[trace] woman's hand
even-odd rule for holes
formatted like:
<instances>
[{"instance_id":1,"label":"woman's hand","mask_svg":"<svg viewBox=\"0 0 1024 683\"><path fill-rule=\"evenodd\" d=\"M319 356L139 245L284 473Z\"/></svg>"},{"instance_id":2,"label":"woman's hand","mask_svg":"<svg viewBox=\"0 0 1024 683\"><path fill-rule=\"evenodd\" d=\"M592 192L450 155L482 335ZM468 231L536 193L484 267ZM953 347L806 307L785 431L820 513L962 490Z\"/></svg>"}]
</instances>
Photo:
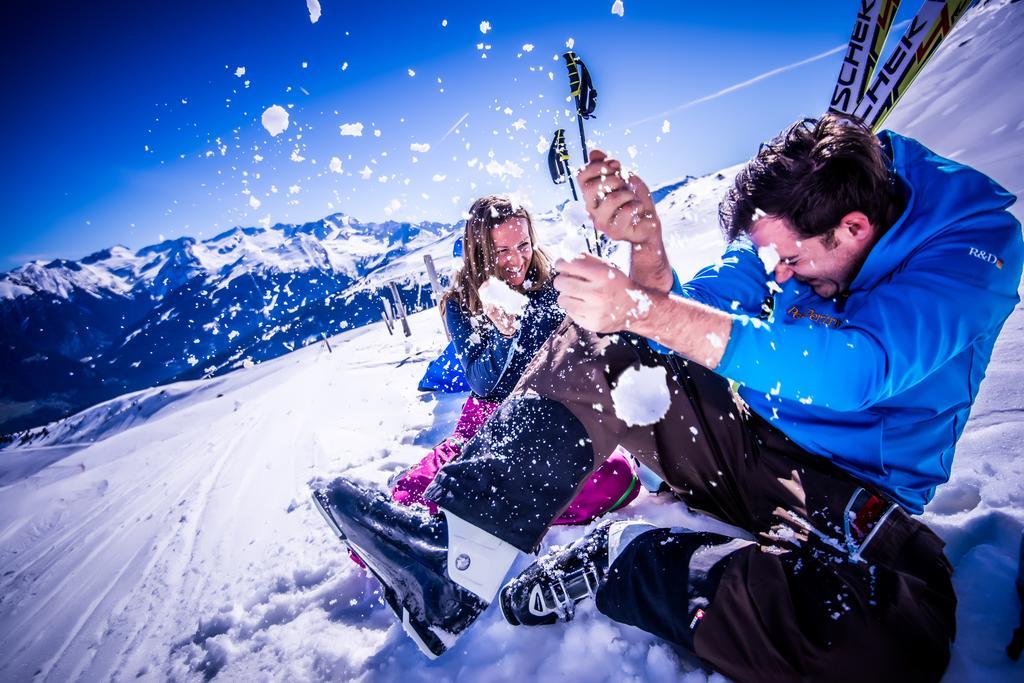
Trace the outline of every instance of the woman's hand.
<instances>
[{"instance_id":1,"label":"woman's hand","mask_svg":"<svg viewBox=\"0 0 1024 683\"><path fill-rule=\"evenodd\" d=\"M508 313L502 309L492 304L483 304L483 311L502 335L508 337L513 336L519 328L519 321L517 316ZM482 295L491 282L486 281L479 287L479 291Z\"/></svg>"}]
</instances>

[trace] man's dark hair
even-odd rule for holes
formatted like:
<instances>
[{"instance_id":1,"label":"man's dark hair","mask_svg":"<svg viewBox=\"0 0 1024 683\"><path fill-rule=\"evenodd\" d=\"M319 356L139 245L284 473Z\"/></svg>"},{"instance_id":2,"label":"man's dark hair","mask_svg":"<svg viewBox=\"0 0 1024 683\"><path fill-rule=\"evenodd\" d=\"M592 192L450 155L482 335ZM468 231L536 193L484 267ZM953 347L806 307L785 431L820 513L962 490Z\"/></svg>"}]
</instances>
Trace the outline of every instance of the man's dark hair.
<instances>
[{"instance_id":1,"label":"man's dark hair","mask_svg":"<svg viewBox=\"0 0 1024 683\"><path fill-rule=\"evenodd\" d=\"M879 141L866 126L852 118L828 113L819 119L805 119L795 123L768 143L762 144L757 154L738 174L719 206L719 220L726 237L730 241L749 232L752 224L761 213L785 220L798 235L804 238L823 236L828 241L844 215L852 211L862 211L874 226L884 231L893 199L893 190L885 153Z\"/></svg>"}]
</instances>

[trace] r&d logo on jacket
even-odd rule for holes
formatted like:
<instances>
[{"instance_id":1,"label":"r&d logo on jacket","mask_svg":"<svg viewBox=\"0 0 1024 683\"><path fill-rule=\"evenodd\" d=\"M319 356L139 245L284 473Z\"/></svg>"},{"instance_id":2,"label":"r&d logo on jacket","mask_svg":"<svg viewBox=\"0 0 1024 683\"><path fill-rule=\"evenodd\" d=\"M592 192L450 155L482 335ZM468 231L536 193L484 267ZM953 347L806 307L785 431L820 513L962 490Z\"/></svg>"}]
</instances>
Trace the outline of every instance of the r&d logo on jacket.
<instances>
[{"instance_id":1,"label":"r&d logo on jacket","mask_svg":"<svg viewBox=\"0 0 1024 683\"><path fill-rule=\"evenodd\" d=\"M1003 261L995 255L971 246L968 251L970 255L994 265L999 269L1003 269Z\"/></svg>"}]
</instances>

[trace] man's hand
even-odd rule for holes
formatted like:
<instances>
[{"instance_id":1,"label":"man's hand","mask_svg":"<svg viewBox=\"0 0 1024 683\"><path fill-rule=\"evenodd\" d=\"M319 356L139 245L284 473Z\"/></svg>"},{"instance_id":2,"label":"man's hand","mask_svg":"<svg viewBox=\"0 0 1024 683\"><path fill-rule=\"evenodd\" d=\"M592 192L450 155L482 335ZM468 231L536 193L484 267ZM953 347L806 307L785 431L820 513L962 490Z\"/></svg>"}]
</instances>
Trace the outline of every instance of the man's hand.
<instances>
[{"instance_id":1,"label":"man's hand","mask_svg":"<svg viewBox=\"0 0 1024 683\"><path fill-rule=\"evenodd\" d=\"M561 259L554 265L559 274L553 283L560 293L558 303L576 323L586 329L596 332L614 332L631 328L633 323L645 317L651 305L651 300L643 287L631 280L626 274L602 260L589 254L584 254L567 261Z\"/></svg>"},{"instance_id":2,"label":"man's hand","mask_svg":"<svg viewBox=\"0 0 1024 683\"><path fill-rule=\"evenodd\" d=\"M649 190L644 182L637 176L629 176L628 180L623 178L621 162L607 157L601 150L592 150L590 156L589 163L577 173L577 180L581 189L586 208L596 227L613 239L627 241L637 245L652 243L660 244L662 239L660 222Z\"/></svg>"}]
</instances>

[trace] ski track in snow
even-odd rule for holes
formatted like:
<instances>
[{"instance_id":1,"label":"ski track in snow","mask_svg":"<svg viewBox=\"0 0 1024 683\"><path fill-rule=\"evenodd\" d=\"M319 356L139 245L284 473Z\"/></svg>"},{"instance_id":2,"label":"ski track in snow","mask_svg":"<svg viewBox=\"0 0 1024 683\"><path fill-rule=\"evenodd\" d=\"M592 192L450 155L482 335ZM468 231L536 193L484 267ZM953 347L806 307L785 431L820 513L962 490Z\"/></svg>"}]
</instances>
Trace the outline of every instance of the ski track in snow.
<instances>
[{"instance_id":1,"label":"ski track in snow","mask_svg":"<svg viewBox=\"0 0 1024 683\"><path fill-rule=\"evenodd\" d=\"M380 323L332 337L332 354L321 343L211 381L187 382L128 395L82 412L79 428L55 435L43 444L0 452L0 680L201 680L516 681L709 681L692 659L635 628L610 622L585 603L573 623L534 629L512 628L492 608L459 640L452 653L432 663L421 656L381 602L376 583L350 561L308 500L310 482L344 474L379 486L450 431L463 396L431 398L414 390L417 379L445 342L436 312L412 315L413 338L389 336ZM946 540L959 600L958 633L946 681L1019 680L1022 665L1009 662L1003 651L1019 612L1013 584L1024 509L1024 378L1024 307L1018 306L1004 328L956 456L951 481L940 489L922 518ZM1018 90L1001 86L1009 63L1019 64L1024 36L1024 3L978 7L948 39L888 123L939 151L986 170L1013 192L1024 188L1024 127L1015 124L1024 109ZM670 255L682 277L719 257L716 204L736 167L684 184L659 203ZM641 517L665 526L723 527L662 499L643 494L615 518ZM556 256L570 245L555 219L537 222L542 240ZM545 546L565 544L584 532L580 528L555 528ZM983 102L975 117L956 120L958 102ZM415 255L388 267L394 272L415 271ZM133 420L134 399L148 411Z\"/></svg>"}]
</instances>

